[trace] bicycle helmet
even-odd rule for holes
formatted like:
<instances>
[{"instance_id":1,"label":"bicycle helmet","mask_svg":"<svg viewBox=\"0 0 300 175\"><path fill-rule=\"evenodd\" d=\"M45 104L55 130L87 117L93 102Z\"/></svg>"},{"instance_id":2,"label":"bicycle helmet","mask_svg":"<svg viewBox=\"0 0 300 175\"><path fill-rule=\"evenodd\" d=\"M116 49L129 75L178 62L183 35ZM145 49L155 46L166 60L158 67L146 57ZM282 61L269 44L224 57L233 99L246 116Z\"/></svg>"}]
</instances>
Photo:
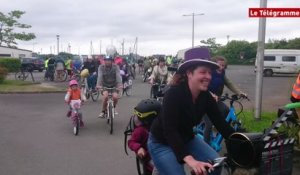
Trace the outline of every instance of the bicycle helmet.
<instances>
[{"instance_id":1,"label":"bicycle helmet","mask_svg":"<svg viewBox=\"0 0 300 175\"><path fill-rule=\"evenodd\" d=\"M114 60L113 57L109 56L105 56L104 59L105 60L113 61Z\"/></svg>"},{"instance_id":2,"label":"bicycle helmet","mask_svg":"<svg viewBox=\"0 0 300 175\"><path fill-rule=\"evenodd\" d=\"M78 82L75 80L71 80L69 83L69 85L70 87L74 85L78 85Z\"/></svg>"},{"instance_id":3,"label":"bicycle helmet","mask_svg":"<svg viewBox=\"0 0 300 175\"><path fill-rule=\"evenodd\" d=\"M85 69L81 71L80 76L83 78L87 78L89 75L89 70L87 69Z\"/></svg>"},{"instance_id":4,"label":"bicycle helmet","mask_svg":"<svg viewBox=\"0 0 300 175\"><path fill-rule=\"evenodd\" d=\"M117 52L116 47L112 45L108 45L110 46L107 46L106 51L107 55L112 57L113 55L114 57Z\"/></svg>"},{"instance_id":5,"label":"bicycle helmet","mask_svg":"<svg viewBox=\"0 0 300 175\"><path fill-rule=\"evenodd\" d=\"M143 100L140 102L138 104L134 109L134 113L138 118L139 120L145 124L149 124L152 123L153 119L158 116L159 113L161 109L161 103L154 99L145 99L147 100Z\"/></svg>"}]
</instances>

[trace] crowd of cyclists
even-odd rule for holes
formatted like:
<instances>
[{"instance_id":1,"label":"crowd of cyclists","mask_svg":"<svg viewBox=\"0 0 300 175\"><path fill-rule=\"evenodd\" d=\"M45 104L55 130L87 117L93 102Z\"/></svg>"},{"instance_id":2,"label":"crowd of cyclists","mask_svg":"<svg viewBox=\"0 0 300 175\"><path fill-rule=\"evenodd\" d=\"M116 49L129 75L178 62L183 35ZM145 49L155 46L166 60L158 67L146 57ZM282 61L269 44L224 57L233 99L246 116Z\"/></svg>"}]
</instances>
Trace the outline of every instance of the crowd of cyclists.
<instances>
[{"instance_id":1,"label":"crowd of cyclists","mask_svg":"<svg viewBox=\"0 0 300 175\"><path fill-rule=\"evenodd\" d=\"M137 62L140 74L144 76L149 71L150 75L146 80L151 84L152 88L154 101L148 100L141 102L135 109L137 114L136 121L137 125L145 127L137 130L137 134L133 134L129 141L129 147L142 159L151 157L151 161L148 161L149 167L154 167L147 174L175 174L184 175L183 163L185 163L192 169L195 174L206 174L208 169L213 170L213 166L206 161L218 158L218 154L207 144L208 138L203 141L193 136L193 126L202 121L203 115L208 126L208 133L211 129L211 121L216 127L226 138L235 131L225 122L226 112L226 105L222 104L218 99L222 92L225 85L235 93L241 95L248 96L234 86L225 75L226 59L223 57L216 57L212 59L208 49L204 48L196 48L187 51L183 63L171 58L166 59L163 57L148 57L140 59ZM119 59L115 50L109 50L102 61L88 57L81 68L81 72L89 73L82 76L86 78L89 89L93 91L101 90L102 98L102 110L99 115L100 119L105 117L107 107L108 93L104 88L115 88L112 97L115 105L117 105L119 98L119 91L121 91L123 84L127 80L129 76L135 78L135 66L129 64L126 59ZM75 97L83 99L79 95L76 80L71 80L68 92L69 97ZM67 61L66 66L71 79L73 66ZM48 71L53 65L57 69L59 62L54 62L48 61ZM163 103L159 102L159 109L155 99L160 95L164 96ZM159 91L159 85L167 86L162 95ZM220 170L215 170L210 174L219 174ZM147 130L147 134L140 134ZM70 95L74 91L75 95ZM81 126L84 125L82 121Z\"/></svg>"},{"instance_id":2,"label":"crowd of cyclists","mask_svg":"<svg viewBox=\"0 0 300 175\"><path fill-rule=\"evenodd\" d=\"M136 153L137 157L145 163L147 169L146 174L179 175L185 175L184 164L191 168L193 173L197 175L208 174L220 174L221 170L212 166L207 160L213 160L219 157L218 153L209 146L209 134L212 129L213 124L226 140L231 134L235 132L231 126L225 121L228 111L228 107L219 99L222 94L225 86L235 94L240 96L247 97L247 94L236 87L229 79L226 75L227 59L221 56L211 57L208 48L194 48L186 51L184 60L180 61L170 58L166 59L163 57L148 57L140 59L136 62L138 66L139 72L142 76L146 76L146 72L150 72L147 80L151 86L153 93L152 99L142 100L134 109L134 122L135 126L131 134L128 144L129 148ZM107 55L101 61L88 57L81 68L81 72L89 72L85 77L89 88L93 91L101 90L102 98L102 110L98 116L103 119L106 115L108 92L104 88L116 88L112 94L113 104L117 105L119 98L119 92L129 77L135 78L135 64L130 64L127 60L117 56L115 51L108 50ZM204 140L194 136L193 128L203 120L205 124ZM75 80L71 80L68 91L69 97L83 98L78 96L78 84ZM52 62L49 58L48 69L58 66L58 62ZM70 80L72 76L72 65L66 64L68 68L69 72ZM163 96L163 101L155 100L159 95ZM160 85L164 85L164 89L161 93ZM73 90L76 95L71 95Z\"/></svg>"}]
</instances>

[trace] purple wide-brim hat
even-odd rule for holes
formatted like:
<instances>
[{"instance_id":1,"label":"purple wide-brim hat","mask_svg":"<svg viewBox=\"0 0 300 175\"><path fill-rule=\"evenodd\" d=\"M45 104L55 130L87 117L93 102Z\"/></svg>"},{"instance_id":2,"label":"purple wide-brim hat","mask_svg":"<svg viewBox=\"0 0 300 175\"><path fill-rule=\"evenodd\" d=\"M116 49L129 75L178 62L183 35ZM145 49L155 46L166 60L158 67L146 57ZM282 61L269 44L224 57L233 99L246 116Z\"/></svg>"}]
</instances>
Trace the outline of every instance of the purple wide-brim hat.
<instances>
[{"instance_id":1,"label":"purple wide-brim hat","mask_svg":"<svg viewBox=\"0 0 300 175\"><path fill-rule=\"evenodd\" d=\"M184 55L184 61L178 68L177 73L181 74L185 72L186 70L192 66L197 65L202 65L210 67L212 69L218 69L219 67L219 65L211 60L210 53L208 48L194 48L187 50Z\"/></svg>"}]
</instances>

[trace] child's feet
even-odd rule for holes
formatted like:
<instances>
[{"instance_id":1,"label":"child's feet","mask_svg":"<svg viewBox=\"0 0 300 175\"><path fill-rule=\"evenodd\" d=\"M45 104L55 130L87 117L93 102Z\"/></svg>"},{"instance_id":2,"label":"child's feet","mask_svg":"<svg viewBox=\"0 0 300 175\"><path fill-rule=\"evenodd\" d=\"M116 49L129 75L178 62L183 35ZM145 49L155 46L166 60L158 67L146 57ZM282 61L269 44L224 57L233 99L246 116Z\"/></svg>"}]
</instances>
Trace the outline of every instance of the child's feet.
<instances>
[{"instance_id":1,"label":"child's feet","mask_svg":"<svg viewBox=\"0 0 300 175\"><path fill-rule=\"evenodd\" d=\"M80 122L80 127L84 127L84 123L81 119Z\"/></svg>"},{"instance_id":2,"label":"child's feet","mask_svg":"<svg viewBox=\"0 0 300 175\"><path fill-rule=\"evenodd\" d=\"M71 115L71 110L68 111L66 116L69 118Z\"/></svg>"}]
</instances>

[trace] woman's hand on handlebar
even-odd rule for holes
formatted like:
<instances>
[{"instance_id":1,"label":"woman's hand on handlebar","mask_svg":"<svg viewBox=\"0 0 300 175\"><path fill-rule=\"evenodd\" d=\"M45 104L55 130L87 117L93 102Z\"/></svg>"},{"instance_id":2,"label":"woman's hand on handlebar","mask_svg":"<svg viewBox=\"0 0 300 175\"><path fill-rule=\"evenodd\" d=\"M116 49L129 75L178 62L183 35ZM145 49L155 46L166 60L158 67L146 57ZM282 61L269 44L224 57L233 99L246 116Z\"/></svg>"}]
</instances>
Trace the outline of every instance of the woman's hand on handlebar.
<instances>
[{"instance_id":1,"label":"woman's hand on handlebar","mask_svg":"<svg viewBox=\"0 0 300 175\"><path fill-rule=\"evenodd\" d=\"M188 166L192 169L194 174L197 175L207 175L207 170L213 170L213 165L212 165L209 163L199 161L195 160L192 156L186 156L184 159L184 160Z\"/></svg>"}]
</instances>

